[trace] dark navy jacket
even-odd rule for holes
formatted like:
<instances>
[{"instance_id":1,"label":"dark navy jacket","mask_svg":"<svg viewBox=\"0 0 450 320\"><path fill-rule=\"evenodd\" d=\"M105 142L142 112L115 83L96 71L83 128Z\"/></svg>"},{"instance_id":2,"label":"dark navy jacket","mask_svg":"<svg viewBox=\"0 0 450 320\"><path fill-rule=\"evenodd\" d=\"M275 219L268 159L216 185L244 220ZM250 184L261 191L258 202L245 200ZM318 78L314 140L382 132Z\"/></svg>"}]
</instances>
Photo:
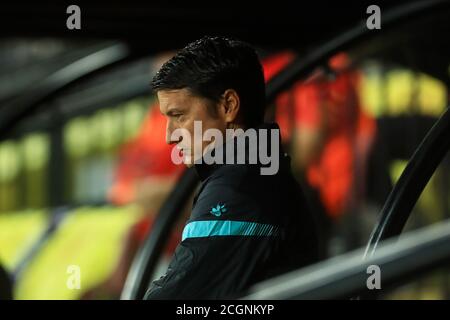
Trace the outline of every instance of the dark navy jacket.
<instances>
[{"instance_id":1,"label":"dark navy jacket","mask_svg":"<svg viewBox=\"0 0 450 320\"><path fill-rule=\"evenodd\" d=\"M314 262L318 259L318 243L316 226L303 194L290 169L290 159L280 148L278 173L274 175L261 175L261 164L195 164L196 169L202 184L195 198L191 216L184 229L181 242L177 248L165 276L153 282L145 295L145 299L216 299L237 297L245 292L251 285L271 277ZM261 127L265 129L279 129L275 123Z\"/></svg>"}]
</instances>

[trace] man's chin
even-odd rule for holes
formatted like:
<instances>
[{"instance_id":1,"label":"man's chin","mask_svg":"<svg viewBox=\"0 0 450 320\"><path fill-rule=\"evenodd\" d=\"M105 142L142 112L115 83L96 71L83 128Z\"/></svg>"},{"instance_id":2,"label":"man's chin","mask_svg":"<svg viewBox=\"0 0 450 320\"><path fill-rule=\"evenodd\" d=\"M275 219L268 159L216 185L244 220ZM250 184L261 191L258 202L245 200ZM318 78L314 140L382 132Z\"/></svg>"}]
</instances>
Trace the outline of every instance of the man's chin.
<instances>
[{"instance_id":1,"label":"man's chin","mask_svg":"<svg viewBox=\"0 0 450 320\"><path fill-rule=\"evenodd\" d=\"M184 155L183 160L184 165L189 168L193 167L194 165L193 160L192 162L192 157Z\"/></svg>"},{"instance_id":2,"label":"man's chin","mask_svg":"<svg viewBox=\"0 0 450 320\"><path fill-rule=\"evenodd\" d=\"M195 156L195 157L188 155L184 155L183 158L183 162L185 166L189 168L193 167L196 163L201 163L202 159L202 157L200 156Z\"/></svg>"},{"instance_id":3,"label":"man's chin","mask_svg":"<svg viewBox=\"0 0 450 320\"><path fill-rule=\"evenodd\" d=\"M188 168L190 168L194 166L194 164L190 162L184 162L184 165Z\"/></svg>"}]
</instances>

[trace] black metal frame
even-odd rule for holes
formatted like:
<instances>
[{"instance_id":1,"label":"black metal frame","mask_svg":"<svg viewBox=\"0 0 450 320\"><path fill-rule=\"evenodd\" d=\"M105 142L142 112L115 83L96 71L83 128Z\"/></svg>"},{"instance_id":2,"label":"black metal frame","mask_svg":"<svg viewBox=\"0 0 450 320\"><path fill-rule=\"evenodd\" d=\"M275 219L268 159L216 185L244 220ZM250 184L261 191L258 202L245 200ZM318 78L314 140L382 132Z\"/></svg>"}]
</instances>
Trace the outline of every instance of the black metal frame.
<instances>
[{"instance_id":1,"label":"black metal frame","mask_svg":"<svg viewBox=\"0 0 450 320\"><path fill-rule=\"evenodd\" d=\"M306 268L289 273L263 282L253 287L243 299L344 299L360 293L377 292L378 290L368 290L367 281L370 275L367 267L374 265L380 268L381 289L385 290L396 287L427 272L447 265L450 260L450 219L446 222L406 233L400 240L392 239L383 242L375 254L366 260L362 260L363 250L361 249L324 261Z\"/></svg>"},{"instance_id":2,"label":"black metal frame","mask_svg":"<svg viewBox=\"0 0 450 320\"><path fill-rule=\"evenodd\" d=\"M372 233L364 255L365 258L372 256L375 252L379 243L384 240L391 237L398 236L402 231L416 202L432 175L447 153L450 147L450 107L447 108L429 132L415 152L390 194L381 211L378 223Z\"/></svg>"},{"instance_id":3,"label":"black metal frame","mask_svg":"<svg viewBox=\"0 0 450 320\"><path fill-rule=\"evenodd\" d=\"M102 88L94 88L97 90L102 90L100 99L97 92L95 98L91 97L91 92L82 92L74 97L67 99L65 97L66 92L63 93L64 100L62 101L57 96L52 107L57 108L57 115L59 123L65 122L74 117L91 114L100 109L118 104L129 99L137 97L151 94L148 83L149 77L147 71L132 77L128 77L121 82L124 90L120 90L120 92L111 92L111 88L108 87L109 84L101 84ZM18 124L14 129L8 132L8 136L13 138L31 132L50 129L54 125L55 117L51 114L56 112L52 109L50 112L40 113L37 119L25 119ZM127 60L126 62L132 63L134 61ZM112 79L116 75L112 75ZM98 100L102 101L99 104ZM108 77L105 81L109 80Z\"/></svg>"},{"instance_id":4,"label":"black metal frame","mask_svg":"<svg viewBox=\"0 0 450 320\"><path fill-rule=\"evenodd\" d=\"M31 113L36 110L43 101L47 101L69 86L87 77L92 76L106 69L130 59L131 55L130 49L124 44L120 43L115 43L111 45L100 44L97 50L90 49L88 55L81 58L77 59L65 67L53 73L35 85L24 94L19 96L6 104L2 106L2 111L7 110L7 112L2 112L0 119L0 139L7 137L13 127Z\"/></svg>"},{"instance_id":5,"label":"black metal frame","mask_svg":"<svg viewBox=\"0 0 450 320\"><path fill-rule=\"evenodd\" d=\"M121 300L128 300L137 297L143 298L147 289L148 285L151 280L158 261L165 246L165 241L169 238L172 227L177 221L181 212L183 212L184 206L198 184L199 180L197 175L192 167L184 172L173 191L169 194L160 211L145 242L141 247L136 255L129 272L121 295Z\"/></svg>"}]
</instances>

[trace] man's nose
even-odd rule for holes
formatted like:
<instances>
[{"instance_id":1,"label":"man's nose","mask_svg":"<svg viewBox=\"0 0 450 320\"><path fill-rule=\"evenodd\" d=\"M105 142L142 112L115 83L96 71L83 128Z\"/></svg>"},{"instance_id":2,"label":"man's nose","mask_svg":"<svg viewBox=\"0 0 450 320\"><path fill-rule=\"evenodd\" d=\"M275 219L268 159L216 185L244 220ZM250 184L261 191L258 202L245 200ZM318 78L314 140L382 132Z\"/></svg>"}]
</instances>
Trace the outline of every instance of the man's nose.
<instances>
[{"instance_id":1,"label":"man's nose","mask_svg":"<svg viewBox=\"0 0 450 320\"><path fill-rule=\"evenodd\" d=\"M172 134L174 129L173 128L169 121L168 121L166 125L166 143L170 145L173 144L177 143L181 141L181 138L177 139L172 139Z\"/></svg>"}]
</instances>

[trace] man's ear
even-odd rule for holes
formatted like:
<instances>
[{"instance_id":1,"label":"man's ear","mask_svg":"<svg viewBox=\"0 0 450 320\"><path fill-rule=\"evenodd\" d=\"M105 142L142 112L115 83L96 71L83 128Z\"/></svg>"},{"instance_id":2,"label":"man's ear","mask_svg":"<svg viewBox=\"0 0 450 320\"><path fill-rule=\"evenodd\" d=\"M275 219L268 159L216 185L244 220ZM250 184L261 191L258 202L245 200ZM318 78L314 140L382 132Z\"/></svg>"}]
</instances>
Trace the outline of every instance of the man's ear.
<instances>
[{"instance_id":1,"label":"man's ear","mask_svg":"<svg viewBox=\"0 0 450 320\"><path fill-rule=\"evenodd\" d=\"M237 93L234 89L226 89L222 96L222 106L223 118L227 123L236 122L240 106L240 101L239 97Z\"/></svg>"}]
</instances>

